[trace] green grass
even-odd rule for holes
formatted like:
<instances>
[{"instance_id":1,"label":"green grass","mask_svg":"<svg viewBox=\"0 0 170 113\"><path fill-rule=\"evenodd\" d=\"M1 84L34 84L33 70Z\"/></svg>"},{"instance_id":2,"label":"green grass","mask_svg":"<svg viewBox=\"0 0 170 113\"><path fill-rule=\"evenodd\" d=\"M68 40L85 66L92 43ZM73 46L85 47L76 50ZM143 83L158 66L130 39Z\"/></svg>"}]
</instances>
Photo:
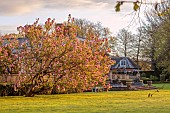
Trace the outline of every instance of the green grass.
<instances>
[{"instance_id":1,"label":"green grass","mask_svg":"<svg viewBox=\"0 0 170 113\"><path fill-rule=\"evenodd\" d=\"M92 93L93 92L87 93L72 94L50 95L37 95L34 97L0 97L0 113L123 113L127 112L132 113L144 113L142 112L149 113L169 113L170 109L170 90L168 90L162 89L164 90L159 90L159 92L155 92L155 90L139 91L112 91L108 92ZM148 98L148 93L154 93L152 97ZM167 84L167 86L170 86L170 84Z\"/></svg>"},{"instance_id":2,"label":"green grass","mask_svg":"<svg viewBox=\"0 0 170 113\"><path fill-rule=\"evenodd\" d=\"M158 84L153 84L153 86L155 86L159 88L163 87L163 89L168 90L170 90L170 83L162 83Z\"/></svg>"}]
</instances>

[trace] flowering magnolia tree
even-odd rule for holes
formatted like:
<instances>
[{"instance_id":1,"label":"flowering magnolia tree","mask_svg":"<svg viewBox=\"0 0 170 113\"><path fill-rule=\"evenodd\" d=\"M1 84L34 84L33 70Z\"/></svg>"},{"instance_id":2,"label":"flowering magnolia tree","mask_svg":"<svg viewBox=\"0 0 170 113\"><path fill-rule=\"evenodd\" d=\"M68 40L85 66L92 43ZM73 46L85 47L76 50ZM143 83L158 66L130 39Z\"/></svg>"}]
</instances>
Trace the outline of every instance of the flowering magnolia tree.
<instances>
[{"instance_id":1,"label":"flowering magnolia tree","mask_svg":"<svg viewBox=\"0 0 170 113\"><path fill-rule=\"evenodd\" d=\"M13 54L12 50L13 52L16 48L18 44L18 41L16 39L17 35L13 34L9 34L11 35L7 35L0 37L0 74L13 74L18 72L17 66L18 68L17 61L18 59L16 58L18 58L16 54Z\"/></svg>"},{"instance_id":2,"label":"flowering magnolia tree","mask_svg":"<svg viewBox=\"0 0 170 113\"><path fill-rule=\"evenodd\" d=\"M0 53L2 59L4 63L6 57L8 62L13 62L10 65L3 63L7 66L11 66L16 67L16 71L18 71L19 80L20 81L16 83L23 83L27 84L26 93L25 91L25 96L33 96L37 90L41 90L46 86L48 91L52 91L54 88L56 93L62 93L81 92L90 89L95 86L105 86L105 82L107 77L106 74L109 72L110 66L108 66L114 63L111 60L106 54L108 50L107 45L107 39L99 39L95 34L91 32L87 33L86 41L81 41L75 36L77 36L76 32L77 26L74 25L74 21L69 20L69 21L63 24L59 25L55 23L55 21L49 18L44 25L40 25L37 18L37 21L31 25L27 25L18 27L19 35L24 37L25 41L16 44L17 41L7 49L15 48L15 52L10 54L2 53L5 49L5 47L0 48ZM9 56L12 54L15 56Z\"/></svg>"}]
</instances>

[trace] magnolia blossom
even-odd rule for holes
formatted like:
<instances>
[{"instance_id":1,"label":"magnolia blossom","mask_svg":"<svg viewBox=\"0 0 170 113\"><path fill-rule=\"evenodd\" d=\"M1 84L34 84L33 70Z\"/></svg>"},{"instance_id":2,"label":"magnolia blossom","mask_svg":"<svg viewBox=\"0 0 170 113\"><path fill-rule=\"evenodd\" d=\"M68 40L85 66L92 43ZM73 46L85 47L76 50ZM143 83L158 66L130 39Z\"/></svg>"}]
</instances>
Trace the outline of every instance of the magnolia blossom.
<instances>
[{"instance_id":1,"label":"magnolia blossom","mask_svg":"<svg viewBox=\"0 0 170 113\"><path fill-rule=\"evenodd\" d=\"M21 81L26 83L31 84L27 92L26 96L31 96L33 91L34 90L45 86L51 84L56 87L57 91L60 93L77 92L81 92L91 88L95 86L101 86L105 84L106 79L105 75L109 72L109 65L113 63L109 57L104 54L109 50L107 49L102 49L101 46L104 41L106 42L108 40L100 40L100 37L93 35L93 32L91 35L87 33L88 34L86 40L83 42L77 39L76 35L77 31L77 26L74 25L74 22L70 22L68 27L66 23L61 26L55 26L57 25L53 20L49 18L45 23L45 25L38 24L38 20L31 25L21 26L18 29L20 30L20 34L29 39L22 43L22 49L16 54L10 56L10 52L0 47L0 54L3 50L3 56L7 58L7 60L13 64L9 64L10 67L14 67L18 71L19 75L22 79ZM10 44L16 47L12 47L17 49L16 45L18 44ZM26 43L29 43L30 46L28 47ZM2 57L1 53L0 55L1 59ZM12 62L15 61L15 63Z\"/></svg>"}]
</instances>

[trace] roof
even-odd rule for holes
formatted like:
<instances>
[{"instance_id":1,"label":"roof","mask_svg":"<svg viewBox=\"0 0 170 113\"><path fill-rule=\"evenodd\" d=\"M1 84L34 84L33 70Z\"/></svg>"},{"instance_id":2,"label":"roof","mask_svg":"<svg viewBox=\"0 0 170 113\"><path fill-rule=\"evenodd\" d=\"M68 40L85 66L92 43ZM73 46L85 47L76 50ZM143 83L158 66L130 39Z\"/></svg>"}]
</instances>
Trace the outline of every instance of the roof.
<instances>
[{"instance_id":1,"label":"roof","mask_svg":"<svg viewBox=\"0 0 170 113\"><path fill-rule=\"evenodd\" d=\"M23 49L22 44L26 43L25 44L28 46L26 47L30 47L29 39L25 37L21 37L17 38L7 38L3 39L2 46L5 46L9 44L10 42L11 41L15 39L19 42L17 43L19 43L17 48L11 49L12 53L15 54L19 51Z\"/></svg>"},{"instance_id":2,"label":"roof","mask_svg":"<svg viewBox=\"0 0 170 113\"><path fill-rule=\"evenodd\" d=\"M111 70L114 69L119 69L123 68L128 69L141 69L141 67L136 64L128 57L112 57L111 59L117 62L115 64L111 66ZM121 61L124 61L125 63L126 64L122 66L121 63Z\"/></svg>"}]
</instances>

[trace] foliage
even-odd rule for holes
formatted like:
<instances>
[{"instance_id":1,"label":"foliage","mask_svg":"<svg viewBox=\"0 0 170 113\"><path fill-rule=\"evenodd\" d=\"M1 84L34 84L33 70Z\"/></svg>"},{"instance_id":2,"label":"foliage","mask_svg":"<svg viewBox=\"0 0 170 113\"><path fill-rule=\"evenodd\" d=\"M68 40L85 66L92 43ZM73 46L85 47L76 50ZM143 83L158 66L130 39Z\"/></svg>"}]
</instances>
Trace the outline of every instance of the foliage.
<instances>
[{"instance_id":1,"label":"foliage","mask_svg":"<svg viewBox=\"0 0 170 113\"><path fill-rule=\"evenodd\" d=\"M169 38L169 22L170 2L166 0L163 0L155 2L151 2L148 0L143 0L139 1L137 0L135 1L117 1L117 3L115 9L116 11L120 11L120 8L123 4L128 3L132 3L133 5L133 10L138 12L134 14L139 16L137 17L140 18L140 8L143 6L147 6L145 7L145 9L149 8L149 10L145 10L142 12L145 12L147 22L143 22L143 26L142 26L138 29L138 33L136 37L135 35L135 43L132 45L134 49L135 54L131 56L136 59L137 63L139 62L139 58L146 62L151 64L151 70L153 70L157 73L159 74L159 71L162 71L162 74L168 78L170 74L169 70L170 70L169 64L170 66L169 59L169 47ZM141 26L141 22L139 19L139 23ZM135 15L134 18L133 17L132 22L135 18ZM148 6L149 4L149 7L147 7Z\"/></svg>"},{"instance_id":2,"label":"foliage","mask_svg":"<svg viewBox=\"0 0 170 113\"><path fill-rule=\"evenodd\" d=\"M170 26L170 11L168 16L166 16L165 20L161 22L154 35L154 38L155 36L157 41L156 46L156 48L158 48L155 52L155 59L157 59L158 65L158 66L162 71L163 69L163 74L167 75L165 76L170 76L170 60L169 62L170 56L170 32L169 34Z\"/></svg>"},{"instance_id":3,"label":"foliage","mask_svg":"<svg viewBox=\"0 0 170 113\"><path fill-rule=\"evenodd\" d=\"M35 97L26 99L23 97L1 97L0 100L0 111L4 113L9 113L13 112L22 113L28 112L26 113L45 113L43 112L50 113L69 113L67 112L75 113L79 112L80 113L89 112L87 113L92 113L96 112L101 113L105 112L109 113L118 112L118 113L125 112L136 112L141 113L145 112L147 113L154 112L169 113L170 107L170 91L168 90L159 90L159 93L154 91L156 90L148 90L146 91L126 91L116 92L88 93L84 93L64 95L36 95ZM153 95L151 98L148 98L148 93L152 93L153 92L155 92Z\"/></svg>"},{"instance_id":4,"label":"foliage","mask_svg":"<svg viewBox=\"0 0 170 113\"><path fill-rule=\"evenodd\" d=\"M158 71L158 67L163 69L164 71L164 73L168 73L167 72L168 68L166 68L167 70L164 70L164 66L165 67L167 67L170 64L166 63L166 66L165 65L165 63L161 64L160 61L157 60L160 58L156 58L157 51L159 51L157 48L157 46L160 41L157 41L161 38L157 39L156 37L158 37L154 34L160 34L158 33L162 30L158 30L162 22L162 20L166 20L165 19L169 14L170 9L169 6L169 1L165 0L158 1L152 2L148 0L144 0L138 1L140 0L132 1L127 1L119 0L121 1L117 1L117 3L115 7L115 11L120 11L120 7L126 3L134 4L133 5L133 9L135 12L135 14L131 22L138 19L135 19L136 15L140 18L140 15L141 11L143 11L145 13L147 20L147 21L143 26L138 29L139 33L135 37L135 43L133 44L134 52L136 53L133 53L132 57L135 58L137 63L139 63L139 58L141 61L141 59L146 62L149 62L151 65L151 70L155 70ZM140 9L145 6L145 10L142 10ZM139 18L139 24L141 25L141 20ZM162 67L159 65L164 65ZM166 31L165 28L164 30ZM159 35L162 36L164 35ZM150 10L147 10L148 9Z\"/></svg>"},{"instance_id":5,"label":"foliage","mask_svg":"<svg viewBox=\"0 0 170 113\"><path fill-rule=\"evenodd\" d=\"M115 11L118 12L120 11L120 6L123 5L124 2L122 1L118 1L115 7Z\"/></svg>"},{"instance_id":6,"label":"foliage","mask_svg":"<svg viewBox=\"0 0 170 113\"><path fill-rule=\"evenodd\" d=\"M163 16L161 18L154 14L156 13L152 12L148 15L147 16L147 21L141 29L141 31L143 35L144 39L143 37L143 54L145 55L146 59L147 57L151 59L152 67L153 70L162 71L163 73L161 74L165 74L168 77L170 75L169 70L169 54L170 52L169 47L170 49L169 44L170 39L169 36L169 25L170 27L169 19L169 15Z\"/></svg>"},{"instance_id":7,"label":"foliage","mask_svg":"<svg viewBox=\"0 0 170 113\"><path fill-rule=\"evenodd\" d=\"M53 86L59 90L57 91L61 93L77 92L81 92L89 89L97 85L101 85L101 86L105 85L106 78L106 74L108 73L110 64L113 63L106 55L106 51L108 50L107 45L107 41L103 40L99 39L99 37L94 34L89 34L83 42L79 40L76 36L77 36L77 28L72 19L72 22L69 15L69 21L59 26L56 24L54 18L52 21L50 18L46 21L44 25L38 24L39 19L31 25L27 25L18 27L20 35L27 38L27 40L19 45L13 47L21 49L16 49L15 55L17 56L18 76L20 76L20 80L17 83L19 84L24 82L26 84L30 84L25 95L28 96L34 96L35 90L40 89L45 86L49 86L48 90L52 90ZM105 41L104 46L107 48L100 48L104 41Z\"/></svg>"},{"instance_id":8,"label":"foliage","mask_svg":"<svg viewBox=\"0 0 170 113\"><path fill-rule=\"evenodd\" d=\"M148 5L151 6L152 6L152 7L156 12L158 16L163 16L167 15L170 10L169 6L168 8L169 1L165 0L161 0L160 2L154 1L156 2L152 2L148 0L142 0L138 1L140 0L132 1L127 1L119 0L121 1L117 1L117 3L115 7L115 11L118 12L120 11L120 7L125 3L132 3L133 5L133 10L136 11L140 10L141 6L144 5L147 7Z\"/></svg>"},{"instance_id":9,"label":"foliage","mask_svg":"<svg viewBox=\"0 0 170 113\"><path fill-rule=\"evenodd\" d=\"M128 2L129 3L133 3L133 10L136 11L141 7L138 5L142 3L138 1L138 0L136 1L132 2L134 1L117 1L117 3L115 7L115 11L118 12L120 11L120 6L123 5L123 4Z\"/></svg>"},{"instance_id":10,"label":"foliage","mask_svg":"<svg viewBox=\"0 0 170 113\"><path fill-rule=\"evenodd\" d=\"M17 55L14 54L11 52L15 50L18 43L17 40L13 39L15 38L15 35L4 35L6 36L0 37L0 74L11 73L16 73L17 69ZM7 39L9 38L6 38L10 36L11 38L12 39Z\"/></svg>"}]
</instances>

